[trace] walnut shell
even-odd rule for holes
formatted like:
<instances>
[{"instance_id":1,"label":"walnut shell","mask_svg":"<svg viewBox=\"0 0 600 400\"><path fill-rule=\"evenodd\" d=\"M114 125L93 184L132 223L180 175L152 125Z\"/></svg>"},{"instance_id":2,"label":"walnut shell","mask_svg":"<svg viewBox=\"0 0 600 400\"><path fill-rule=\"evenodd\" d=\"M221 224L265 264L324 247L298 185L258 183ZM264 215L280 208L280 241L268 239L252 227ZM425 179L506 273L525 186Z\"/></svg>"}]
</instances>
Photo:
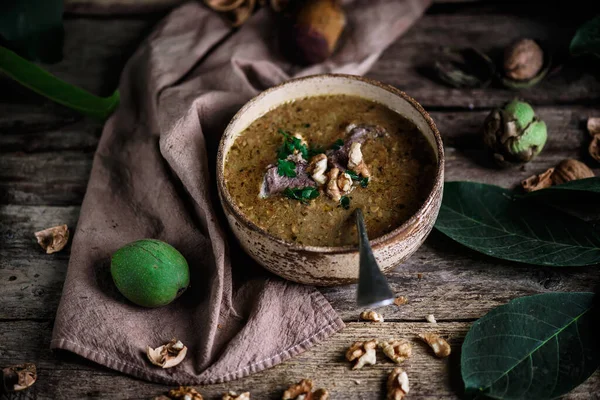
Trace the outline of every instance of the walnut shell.
<instances>
[{"instance_id":1,"label":"walnut shell","mask_svg":"<svg viewBox=\"0 0 600 400\"><path fill-rule=\"evenodd\" d=\"M587 123L587 129L588 131L592 137L598 134L600 134L600 117L589 117Z\"/></svg>"},{"instance_id":2,"label":"walnut shell","mask_svg":"<svg viewBox=\"0 0 600 400\"><path fill-rule=\"evenodd\" d=\"M556 166L554 171L551 176L553 183L557 185L560 184L575 180L593 177L595 176L592 170L583 163L577 160L571 159L565 159Z\"/></svg>"},{"instance_id":3,"label":"walnut shell","mask_svg":"<svg viewBox=\"0 0 600 400\"><path fill-rule=\"evenodd\" d=\"M590 156L596 160L596 161L600 162L600 133L594 135L591 141L588 149L589 151Z\"/></svg>"},{"instance_id":4,"label":"walnut shell","mask_svg":"<svg viewBox=\"0 0 600 400\"><path fill-rule=\"evenodd\" d=\"M542 189L550 187L553 183L552 179L552 175L554 171L554 168L549 168L549 169L540 174L532 176L522 181L521 184L523 188L526 192L531 192Z\"/></svg>"},{"instance_id":5,"label":"walnut shell","mask_svg":"<svg viewBox=\"0 0 600 400\"><path fill-rule=\"evenodd\" d=\"M539 73L543 66L544 62L544 56L543 51L539 45L532 39L521 39L511 45L505 49L504 58L504 68L506 76L512 79L522 81L532 79Z\"/></svg>"}]
</instances>

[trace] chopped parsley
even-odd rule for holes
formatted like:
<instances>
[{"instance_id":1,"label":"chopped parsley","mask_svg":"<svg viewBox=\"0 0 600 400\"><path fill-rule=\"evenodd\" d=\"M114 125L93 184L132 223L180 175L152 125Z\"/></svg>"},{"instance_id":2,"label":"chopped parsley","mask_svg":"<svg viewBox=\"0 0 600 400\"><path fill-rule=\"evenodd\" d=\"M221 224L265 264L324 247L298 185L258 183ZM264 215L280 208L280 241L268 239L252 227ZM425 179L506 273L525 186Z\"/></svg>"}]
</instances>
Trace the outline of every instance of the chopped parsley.
<instances>
[{"instance_id":1,"label":"chopped parsley","mask_svg":"<svg viewBox=\"0 0 600 400\"><path fill-rule=\"evenodd\" d=\"M284 190L283 194L287 197L291 199L300 201L305 204L309 201L318 197L319 193L318 189L314 187L294 188L289 188L289 187Z\"/></svg>"},{"instance_id":2,"label":"chopped parsley","mask_svg":"<svg viewBox=\"0 0 600 400\"><path fill-rule=\"evenodd\" d=\"M278 152L278 159L285 159L289 155L294 154L295 149L296 150L301 153L304 159L308 159L308 149L306 145L301 143L303 142L300 139L290 135L290 134L282 129L279 129L278 132L284 136L284 140L283 144L279 147Z\"/></svg>"},{"instance_id":3,"label":"chopped parsley","mask_svg":"<svg viewBox=\"0 0 600 400\"><path fill-rule=\"evenodd\" d=\"M365 178L360 179L360 186L364 188L366 188L367 187L369 183L369 178L367 177L363 177Z\"/></svg>"},{"instance_id":4,"label":"chopped parsley","mask_svg":"<svg viewBox=\"0 0 600 400\"><path fill-rule=\"evenodd\" d=\"M369 178L365 177L361 178L357 173L351 170L346 170L345 173L349 175L354 181L358 181L361 187L365 188L367 187L369 182Z\"/></svg>"},{"instance_id":5,"label":"chopped parsley","mask_svg":"<svg viewBox=\"0 0 600 400\"><path fill-rule=\"evenodd\" d=\"M278 168L277 170L279 175L282 176L293 178L297 176L295 169L296 169L296 164L292 161L287 160L283 159L279 159L278 162Z\"/></svg>"},{"instance_id":6,"label":"chopped parsley","mask_svg":"<svg viewBox=\"0 0 600 400\"><path fill-rule=\"evenodd\" d=\"M325 149L323 147L317 146L319 147L311 147L308 151L308 157L311 158L316 155L320 154L325 153Z\"/></svg>"},{"instance_id":7,"label":"chopped parsley","mask_svg":"<svg viewBox=\"0 0 600 400\"><path fill-rule=\"evenodd\" d=\"M350 197L346 196L342 196L340 200L340 206L346 210L348 210L350 206Z\"/></svg>"},{"instance_id":8,"label":"chopped parsley","mask_svg":"<svg viewBox=\"0 0 600 400\"><path fill-rule=\"evenodd\" d=\"M335 150L339 150L344 144L344 143L343 139L337 139L331 147L331 149Z\"/></svg>"}]
</instances>

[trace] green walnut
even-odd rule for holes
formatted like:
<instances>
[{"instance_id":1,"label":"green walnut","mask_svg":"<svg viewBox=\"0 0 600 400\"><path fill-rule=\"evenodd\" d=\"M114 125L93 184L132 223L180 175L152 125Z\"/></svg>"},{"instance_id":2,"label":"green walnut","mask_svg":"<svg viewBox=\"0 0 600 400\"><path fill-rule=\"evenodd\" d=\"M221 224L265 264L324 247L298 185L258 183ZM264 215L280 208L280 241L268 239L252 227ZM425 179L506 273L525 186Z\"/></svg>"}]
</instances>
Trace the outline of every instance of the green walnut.
<instances>
[{"instance_id":1,"label":"green walnut","mask_svg":"<svg viewBox=\"0 0 600 400\"><path fill-rule=\"evenodd\" d=\"M547 131L546 124L537 117L532 107L526 102L515 100L502 107L494 109L488 116L484 123L483 136L484 144L499 165L505 166L513 164L522 164L530 161L542 151L547 139Z\"/></svg>"},{"instance_id":2,"label":"green walnut","mask_svg":"<svg viewBox=\"0 0 600 400\"><path fill-rule=\"evenodd\" d=\"M146 307L159 307L169 304L183 293L189 285L189 268L186 260L181 253L172 246L162 241L150 239L143 239L128 244L116 251L113 255L111 261L111 273L115 284L120 292L129 300L138 305Z\"/></svg>"}]
</instances>

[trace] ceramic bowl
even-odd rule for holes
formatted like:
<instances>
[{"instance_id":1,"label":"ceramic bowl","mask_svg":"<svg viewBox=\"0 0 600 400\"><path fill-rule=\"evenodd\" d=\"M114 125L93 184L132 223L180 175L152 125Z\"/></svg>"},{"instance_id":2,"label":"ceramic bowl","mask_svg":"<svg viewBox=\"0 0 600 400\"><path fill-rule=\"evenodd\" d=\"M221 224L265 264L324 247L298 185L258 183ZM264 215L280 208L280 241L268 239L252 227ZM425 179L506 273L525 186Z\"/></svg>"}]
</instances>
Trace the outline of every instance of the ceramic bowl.
<instances>
[{"instance_id":1,"label":"ceramic bowl","mask_svg":"<svg viewBox=\"0 0 600 400\"><path fill-rule=\"evenodd\" d=\"M222 206L232 230L246 252L265 268L286 279L305 284L327 286L357 282L358 275L359 255L357 246L330 247L310 246L289 242L273 236L250 221L233 201L224 180L224 168L227 155L236 138L255 120L281 104L310 96L346 94L358 96L384 105L412 121L425 136L434 148L437 159L436 177L431 191L423 204L411 218L387 234L376 238L371 238L371 247L383 273L390 271L415 252L433 228L441 204L444 178L444 155L441 137L432 119L419 103L401 91L391 86L358 76L330 74L322 74L291 80L264 91L244 105L227 126L220 143L217 158L217 183Z\"/></svg>"}]
</instances>

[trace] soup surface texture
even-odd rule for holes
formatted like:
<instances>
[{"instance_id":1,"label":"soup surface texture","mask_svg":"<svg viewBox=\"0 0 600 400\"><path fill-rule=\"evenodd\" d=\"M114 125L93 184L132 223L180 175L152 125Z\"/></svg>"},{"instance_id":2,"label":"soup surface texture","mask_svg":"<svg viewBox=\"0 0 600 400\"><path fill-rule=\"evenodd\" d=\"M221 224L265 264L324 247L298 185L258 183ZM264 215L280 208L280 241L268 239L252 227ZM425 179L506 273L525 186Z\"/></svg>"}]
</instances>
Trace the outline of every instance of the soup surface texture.
<instances>
[{"instance_id":1,"label":"soup surface texture","mask_svg":"<svg viewBox=\"0 0 600 400\"><path fill-rule=\"evenodd\" d=\"M316 246L332 246L357 245L358 239L355 224L354 210L359 207L363 210L369 238L374 239L395 229L412 216L423 203L432 188L435 175L436 158L431 145L413 123L382 105L359 97L343 95L311 97L284 104L270 111L252 123L235 141L227 155L224 172L227 189L241 210L251 221L271 234L287 241ZM356 177L350 192L337 201L326 193L327 185L312 184L319 190L317 198L303 201L287 197L282 193L272 194L263 199L260 195L266 170L278 163L278 155L286 136L296 135L302 138L308 149L307 162L319 151L329 150L329 154L349 138L348 129L349 124L376 126L385 134L368 136L362 144L362 155L370 173L370 178ZM330 160L328 170L333 167Z\"/></svg>"}]
</instances>

